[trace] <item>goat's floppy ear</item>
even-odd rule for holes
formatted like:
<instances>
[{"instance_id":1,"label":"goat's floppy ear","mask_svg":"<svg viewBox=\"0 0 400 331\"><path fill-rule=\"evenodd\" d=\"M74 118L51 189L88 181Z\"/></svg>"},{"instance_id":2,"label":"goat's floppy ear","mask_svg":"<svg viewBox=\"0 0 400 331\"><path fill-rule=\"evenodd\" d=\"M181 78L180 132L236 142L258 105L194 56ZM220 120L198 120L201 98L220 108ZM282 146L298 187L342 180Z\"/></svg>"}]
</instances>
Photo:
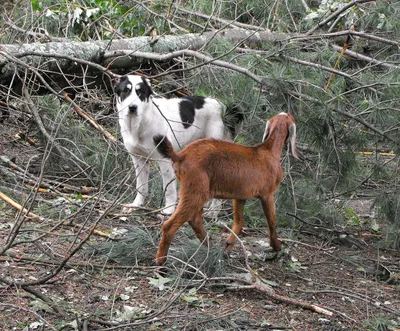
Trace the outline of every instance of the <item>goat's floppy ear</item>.
<instances>
[{"instance_id":1,"label":"goat's floppy ear","mask_svg":"<svg viewBox=\"0 0 400 331\"><path fill-rule=\"evenodd\" d=\"M263 142L267 139L270 132L270 121L268 120L266 124L266 125L262 141Z\"/></svg>"},{"instance_id":2,"label":"goat's floppy ear","mask_svg":"<svg viewBox=\"0 0 400 331\"><path fill-rule=\"evenodd\" d=\"M299 159L296 148L296 126L294 123L290 125L288 131L289 129L289 140L291 152L292 154L295 158Z\"/></svg>"}]
</instances>

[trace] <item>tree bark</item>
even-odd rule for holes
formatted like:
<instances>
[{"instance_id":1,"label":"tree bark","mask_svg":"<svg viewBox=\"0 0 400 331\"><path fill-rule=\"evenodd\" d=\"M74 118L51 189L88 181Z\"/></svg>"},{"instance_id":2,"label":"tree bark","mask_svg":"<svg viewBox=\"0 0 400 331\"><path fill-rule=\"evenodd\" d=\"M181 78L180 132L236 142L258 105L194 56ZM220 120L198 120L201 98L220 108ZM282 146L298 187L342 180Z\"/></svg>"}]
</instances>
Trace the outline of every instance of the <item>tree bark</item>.
<instances>
[{"instance_id":1,"label":"tree bark","mask_svg":"<svg viewBox=\"0 0 400 331\"><path fill-rule=\"evenodd\" d=\"M247 43L256 43L281 41L291 36L284 34L274 33L267 31L228 30L226 31L207 32L202 34L189 34L176 36L170 35L164 36L160 36L154 39L151 37L138 37L125 39L98 41L79 42L75 41L61 42L37 43L17 45L4 45L0 46L0 82L4 83L10 79L15 71L15 65L5 54L11 55L23 60L27 65L43 70L59 71L59 70L71 72L75 71L81 64L75 62L70 58L76 58L92 62L113 68L119 68L124 69L138 65L144 61L139 58L122 58L117 61L111 60L103 60L102 55L106 52L124 50L157 53L163 53L186 49L193 50L199 50L213 39L223 38L235 42L245 41ZM47 59L54 54L61 58L57 61Z\"/></svg>"}]
</instances>

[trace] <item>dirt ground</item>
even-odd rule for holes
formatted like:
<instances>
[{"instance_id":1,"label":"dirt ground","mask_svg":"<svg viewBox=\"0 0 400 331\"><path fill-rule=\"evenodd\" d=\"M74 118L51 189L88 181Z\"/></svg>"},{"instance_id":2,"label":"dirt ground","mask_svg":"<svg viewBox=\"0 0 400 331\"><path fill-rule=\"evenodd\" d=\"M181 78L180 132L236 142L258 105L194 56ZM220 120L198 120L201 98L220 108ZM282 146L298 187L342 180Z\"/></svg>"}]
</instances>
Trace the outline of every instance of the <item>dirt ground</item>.
<instances>
[{"instance_id":1,"label":"dirt ground","mask_svg":"<svg viewBox=\"0 0 400 331\"><path fill-rule=\"evenodd\" d=\"M39 215L51 215L44 219L16 217L16 209L0 199L0 251L9 241L15 244L0 254L0 330L83 330L286 330L400 330L400 252L385 248L386 223L374 218L370 210L371 200L354 198L347 204L359 216L359 224L330 227L302 225L293 229L278 224L278 233L283 243L282 252L273 259L268 251L266 226L246 228L241 235L243 245L237 244L231 256L214 260L225 267L223 274L209 274L199 266L202 262L181 262L176 259L168 263L163 275L155 268L153 261L158 239L143 240L147 232L158 233L162 222L151 214L138 216L118 217L112 215L118 207L105 217L102 213L110 205L110 201L74 205L78 200L65 201L71 196L61 193L40 192L32 199L32 191L26 188L23 198L35 202L31 210ZM8 125L0 139L0 155L6 155L20 164L30 163L30 173L40 169L40 159L36 158L37 149L15 134L18 130ZM1 181L0 186L14 193L13 188L21 188L21 177L12 182L13 175L24 173L3 162L0 170L9 171L6 183ZM211 239L213 251L223 247L223 238L227 235L216 225L208 224L207 229ZM136 233L138 244L121 249L122 232ZM171 250L193 238L191 231L184 230L174 239ZM95 248L110 244L120 245L120 251L106 253ZM325 314L302 308L302 302L315 305L326 310ZM96 231L89 236L90 228L95 225ZM251 279L249 271L254 272L255 281ZM130 262L126 262L126 256L131 256ZM138 233L138 224L143 231Z\"/></svg>"},{"instance_id":2,"label":"dirt ground","mask_svg":"<svg viewBox=\"0 0 400 331\"><path fill-rule=\"evenodd\" d=\"M400 326L400 252L379 248L384 235L382 227L380 232L372 232L366 220L362 225L338 230L310 227L304 227L294 232L284 228L278 228L284 245L282 253L273 259L266 259L266 228L247 228L242 235L243 245L238 244L229 259L230 279L215 276L214 280L202 275L191 280L180 273L181 269L170 267L161 276L149 260L147 264L124 266L99 254L90 253L84 248L72 258L61 272L44 284L23 288L0 283L0 330L231 330L398 330ZM77 228L71 225L59 229L54 239L35 245L21 245L0 257L0 277L22 281L34 281L54 271L76 238ZM112 218L103 222L97 228L103 232L92 235L87 244L92 245L109 241L102 233L109 233L117 228L130 229L129 219ZM316 305L331 312L330 316L309 310L274 299L262 290L270 286L280 296ZM5 244L10 232L9 224L13 222L14 210L3 202L0 226L0 241ZM248 274L249 267L263 284L261 288L251 288L251 284L231 279ZM58 314L40 299L40 294L44 300L51 299L59 309ZM157 219L145 220L146 227L159 227L160 223ZM227 235L211 232L212 240ZM243 248L246 250L249 266L245 265ZM150 248L148 254L154 254L155 248ZM364 205L362 200L355 207ZM29 221L29 227L33 227L33 222Z\"/></svg>"}]
</instances>

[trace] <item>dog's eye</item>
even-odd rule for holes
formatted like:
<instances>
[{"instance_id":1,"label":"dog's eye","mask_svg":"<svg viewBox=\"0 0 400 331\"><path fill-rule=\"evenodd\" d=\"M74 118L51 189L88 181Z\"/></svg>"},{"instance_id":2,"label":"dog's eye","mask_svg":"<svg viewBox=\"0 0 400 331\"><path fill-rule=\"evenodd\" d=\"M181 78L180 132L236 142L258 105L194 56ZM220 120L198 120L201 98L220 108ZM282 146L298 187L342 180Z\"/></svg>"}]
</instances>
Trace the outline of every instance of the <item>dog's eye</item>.
<instances>
[{"instance_id":1,"label":"dog's eye","mask_svg":"<svg viewBox=\"0 0 400 331\"><path fill-rule=\"evenodd\" d=\"M124 89L123 92L128 93L131 91L132 87L132 85L131 84L127 84Z\"/></svg>"}]
</instances>

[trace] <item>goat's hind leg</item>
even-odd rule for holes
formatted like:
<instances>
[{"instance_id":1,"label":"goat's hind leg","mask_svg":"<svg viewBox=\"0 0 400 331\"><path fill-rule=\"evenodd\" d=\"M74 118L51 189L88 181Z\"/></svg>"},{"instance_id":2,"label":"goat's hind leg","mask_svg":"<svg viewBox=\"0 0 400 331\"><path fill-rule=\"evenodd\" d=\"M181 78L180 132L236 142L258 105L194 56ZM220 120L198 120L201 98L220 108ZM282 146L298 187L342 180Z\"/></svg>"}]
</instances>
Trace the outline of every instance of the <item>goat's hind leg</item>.
<instances>
[{"instance_id":1,"label":"goat's hind leg","mask_svg":"<svg viewBox=\"0 0 400 331\"><path fill-rule=\"evenodd\" d=\"M204 241L205 232L203 227L198 225L198 221L202 222L201 221L201 213L199 214L206 200L202 201L198 201L197 205L193 206L184 203L185 199L182 199L178 204L178 206L176 210L170 218L163 224L161 230L162 234L161 240L158 249L156 257L156 262L158 265L162 265L165 263L170 245L175 234L182 225L186 222L190 220L194 220L191 225L196 227L194 229L196 236L200 236ZM198 215L200 215L200 220L198 216Z\"/></svg>"},{"instance_id":2,"label":"goat's hind leg","mask_svg":"<svg viewBox=\"0 0 400 331\"><path fill-rule=\"evenodd\" d=\"M194 218L195 219L190 220L189 223L189 224L192 228L197 238L203 243L205 243L204 241L206 237L206 232L203 225L202 218L202 209L200 209L196 214Z\"/></svg>"},{"instance_id":3,"label":"goat's hind leg","mask_svg":"<svg viewBox=\"0 0 400 331\"><path fill-rule=\"evenodd\" d=\"M234 199L233 201L234 215L232 230L233 233L230 234L227 240L225 245L225 249L228 254L232 251L235 244L237 240L237 236L239 235L243 228L244 224L244 209L245 201L247 200Z\"/></svg>"},{"instance_id":4,"label":"goat's hind leg","mask_svg":"<svg viewBox=\"0 0 400 331\"><path fill-rule=\"evenodd\" d=\"M269 195L271 196L260 198L262 205L263 210L266 218L267 223L269 228L270 244L273 249L273 250L277 251L281 249L281 244L277 238L276 225L275 206L274 199L274 195Z\"/></svg>"}]
</instances>

